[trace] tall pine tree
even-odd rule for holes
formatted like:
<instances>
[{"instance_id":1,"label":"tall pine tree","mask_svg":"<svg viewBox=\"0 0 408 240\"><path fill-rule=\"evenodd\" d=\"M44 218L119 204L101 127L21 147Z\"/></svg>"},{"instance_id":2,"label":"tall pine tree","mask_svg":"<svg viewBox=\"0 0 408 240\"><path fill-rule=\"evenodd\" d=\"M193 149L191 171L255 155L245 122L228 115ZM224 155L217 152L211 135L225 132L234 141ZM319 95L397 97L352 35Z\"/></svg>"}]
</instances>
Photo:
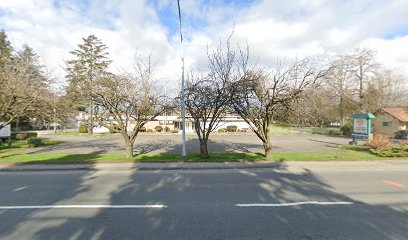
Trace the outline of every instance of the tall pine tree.
<instances>
[{"instance_id":1,"label":"tall pine tree","mask_svg":"<svg viewBox=\"0 0 408 240\"><path fill-rule=\"evenodd\" d=\"M4 70L5 65L9 63L11 63L10 62L12 58L13 48L10 42L7 38L7 35L5 31L1 29L0 34L0 71Z\"/></svg>"},{"instance_id":2,"label":"tall pine tree","mask_svg":"<svg viewBox=\"0 0 408 240\"><path fill-rule=\"evenodd\" d=\"M67 93L75 100L78 107L84 108L87 102L88 103L89 121L88 132L93 134L94 121L92 93L94 89L94 83L97 78L106 74L108 66L111 62L108 57L107 46L103 44L100 39L93 35L89 35L88 37L84 38L82 43L78 45L78 48L70 52L74 58L66 62L67 79L69 83Z\"/></svg>"}]
</instances>

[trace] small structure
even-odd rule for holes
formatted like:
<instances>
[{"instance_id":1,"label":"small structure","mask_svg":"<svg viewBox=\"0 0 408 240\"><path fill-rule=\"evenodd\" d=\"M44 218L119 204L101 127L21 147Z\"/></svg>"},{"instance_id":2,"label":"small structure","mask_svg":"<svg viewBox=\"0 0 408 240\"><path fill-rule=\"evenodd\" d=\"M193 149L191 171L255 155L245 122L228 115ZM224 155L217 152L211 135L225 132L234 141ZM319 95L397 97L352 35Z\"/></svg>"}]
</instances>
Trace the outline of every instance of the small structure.
<instances>
[{"instance_id":1,"label":"small structure","mask_svg":"<svg viewBox=\"0 0 408 240\"><path fill-rule=\"evenodd\" d=\"M5 137L10 137L11 135L11 129L10 124L9 124L5 126L1 129L0 130L0 138Z\"/></svg>"},{"instance_id":2,"label":"small structure","mask_svg":"<svg viewBox=\"0 0 408 240\"><path fill-rule=\"evenodd\" d=\"M397 107L393 108L383 108L375 113L376 118L373 122L373 132L377 134L381 134L389 136L393 136L396 131L401 130L408 130L408 107Z\"/></svg>"},{"instance_id":3,"label":"small structure","mask_svg":"<svg viewBox=\"0 0 408 240\"><path fill-rule=\"evenodd\" d=\"M353 139L351 143L356 144L358 139L369 139L371 136L371 119L375 119L376 118L373 114L369 113L364 113L362 114L356 114L352 115L353 121L353 126L352 139Z\"/></svg>"}]
</instances>

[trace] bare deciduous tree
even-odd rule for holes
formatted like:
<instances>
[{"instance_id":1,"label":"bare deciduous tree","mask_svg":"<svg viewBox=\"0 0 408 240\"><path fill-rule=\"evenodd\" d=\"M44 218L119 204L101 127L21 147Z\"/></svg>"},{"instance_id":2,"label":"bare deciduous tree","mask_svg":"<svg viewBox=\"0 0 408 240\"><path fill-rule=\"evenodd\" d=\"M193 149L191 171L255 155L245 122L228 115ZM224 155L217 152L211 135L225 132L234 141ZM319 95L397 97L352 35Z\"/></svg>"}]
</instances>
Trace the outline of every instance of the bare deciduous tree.
<instances>
[{"instance_id":1,"label":"bare deciduous tree","mask_svg":"<svg viewBox=\"0 0 408 240\"><path fill-rule=\"evenodd\" d=\"M272 157L272 149L270 128L279 109L286 109L290 107L290 103L296 99L300 98L303 91L309 86L315 84L317 80L321 78L325 75L326 71L316 67L311 59L304 59L288 65L281 62L273 69L269 72L262 70L248 70L240 81L238 86L238 90L232 104L236 112L247 122L258 137L263 143L266 157Z\"/></svg>"},{"instance_id":2,"label":"bare deciduous tree","mask_svg":"<svg viewBox=\"0 0 408 240\"><path fill-rule=\"evenodd\" d=\"M348 57L351 59L353 68L352 70L354 77L357 81L357 85L359 101L359 112L368 112L367 105L365 103L365 98L368 85L373 78L375 77L376 71L379 65L376 61L375 55L375 51L368 49L365 48L361 49L357 49Z\"/></svg>"},{"instance_id":3,"label":"bare deciduous tree","mask_svg":"<svg viewBox=\"0 0 408 240\"><path fill-rule=\"evenodd\" d=\"M95 106L94 113L99 124L121 134L125 142L128 157L133 157L133 148L135 140L141 128L144 124L154 119L165 111L169 110L170 106L166 104L165 96L160 95L156 88L154 76L155 72L155 67L149 55L149 58L136 57L135 64L135 73L127 73L120 76L108 74L95 81L93 96Z\"/></svg>"},{"instance_id":4,"label":"bare deciduous tree","mask_svg":"<svg viewBox=\"0 0 408 240\"><path fill-rule=\"evenodd\" d=\"M0 73L0 112L0 129L14 121L16 118L29 115L29 112L34 112L38 110L35 108L41 96L48 93L47 84L47 79L42 72L42 68L38 63L38 58L31 48L25 45L22 50L15 55L9 63L2 66Z\"/></svg>"},{"instance_id":5,"label":"bare deciduous tree","mask_svg":"<svg viewBox=\"0 0 408 240\"><path fill-rule=\"evenodd\" d=\"M233 94L233 84L238 78L238 71L236 63L236 55L237 51L231 47L230 40L228 39L224 50L221 42L214 51L207 51L208 61L208 73L203 76L198 76L191 73L187 82L186 93L186 108L193 121L194 127L200 142L200 150L201 158L205 159L209 157L207 144L211 132L215 130L219 125L220 121L224 118L229 108L229 104Z\"/></svg>"}]
</instances>

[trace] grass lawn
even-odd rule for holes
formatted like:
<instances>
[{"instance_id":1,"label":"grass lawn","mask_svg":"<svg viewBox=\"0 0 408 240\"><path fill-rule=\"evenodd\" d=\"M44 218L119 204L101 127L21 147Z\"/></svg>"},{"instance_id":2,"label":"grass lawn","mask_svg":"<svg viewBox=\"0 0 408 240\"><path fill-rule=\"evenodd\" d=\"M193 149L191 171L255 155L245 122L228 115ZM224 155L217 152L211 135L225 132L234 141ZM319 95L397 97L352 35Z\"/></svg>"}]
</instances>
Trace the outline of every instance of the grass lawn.
<instances>
[{"instance_id":1,"label":"grass lawn","mask_svg":"<svg viewBox=\"0 0 408 240\"><path fill-rule=\"evenodd\" d=\"M259 153L211 153L209 159L205 160L200 159L199 154L188 154L186 162L245 162L268 161L344 161L367 160L380 160L384 158L375 155L367 151L356 150L341 150L337 152L275 152L272 159L268 159ZM45 164L57 164L80 163L110 163L133 162L182 162L181 158L179 154L144 154L138 155L132 158L128 158L123 154L116 153L96 154L22 154L0 153L0 163L25 163L36 164L40 163Z\"/></svg>"},{"instance_id":2,"label":"grass lawn","mask_svg":"<svg viewBox=\"0 0 408 240\"><path fill-rule=\"evenodd\" d=\"M304 127L306 128L295 127L279 124L273 124L271 128L271 133L274 134L288 135L293 134L318 134L323 135L340 136L342 135L340 130L339 128L327 127Z\"/></svg>"},{"instance_id":3,"label":"grass lawn","mask_svg":"<svg viewBox=\"0 0 408 240\"><path fill-rule=\"evenodd\" d=\"M0 153L4 153L9 152L13 150L22 149L27 148L26 140L13 140L11 145L10 146L6 143L0 145ZM56 145L62 143L61 141L57 141L48 139L42 139L42 141L40 147L43 147Z\"/></svg>"},{"instance_id":4,"label":"grass lawn","mask_svg":"<svg viewBox=\"0 0 408 240\"><path fill-rule=\"evenodd\" d=\"M66 136L104 136L110 134L109 132L88 134L89 133L80 133L77 131L67 131L69 132L65 132L49 133L45 134L45 135L49 135Z\"/></svg>"}]
</instances>

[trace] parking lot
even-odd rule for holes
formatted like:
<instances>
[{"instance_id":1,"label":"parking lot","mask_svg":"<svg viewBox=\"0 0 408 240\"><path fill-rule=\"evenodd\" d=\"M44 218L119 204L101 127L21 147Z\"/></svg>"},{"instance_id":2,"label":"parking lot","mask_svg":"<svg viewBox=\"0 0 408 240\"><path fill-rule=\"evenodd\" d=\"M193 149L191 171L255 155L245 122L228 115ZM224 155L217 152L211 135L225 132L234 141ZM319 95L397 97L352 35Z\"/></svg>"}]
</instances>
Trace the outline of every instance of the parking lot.
<instances>
[{"instance_id":1,"label":"parking lot","mask_svg":"<svg viewBox=\"0 0 408 240\"><path fill-rule=\"evenodd\" d=\"M33 150L34 151L40 153L113 153L125 151L123 139L120 134L111 134L102 136L73 136L51 135L41 135L42 138L47 138L64 142L61 144ZM273 150L277 152L313 152L338 151L337 145L347 144L349 139L341 137L334 137L321 135L307 134L301 134L297 135L274 135L272 139ZM252 133L215 133L210 136L210 141L208 145L210 152L263 152L262 142ZM135 153L139 154L144 153L177 153L181 152L181 134L153 133L141 133L137 138L135 142ZM196 134L187 134L186 139L187 152L199 152L199 142Z\"/></svg>"}]
</instances>

